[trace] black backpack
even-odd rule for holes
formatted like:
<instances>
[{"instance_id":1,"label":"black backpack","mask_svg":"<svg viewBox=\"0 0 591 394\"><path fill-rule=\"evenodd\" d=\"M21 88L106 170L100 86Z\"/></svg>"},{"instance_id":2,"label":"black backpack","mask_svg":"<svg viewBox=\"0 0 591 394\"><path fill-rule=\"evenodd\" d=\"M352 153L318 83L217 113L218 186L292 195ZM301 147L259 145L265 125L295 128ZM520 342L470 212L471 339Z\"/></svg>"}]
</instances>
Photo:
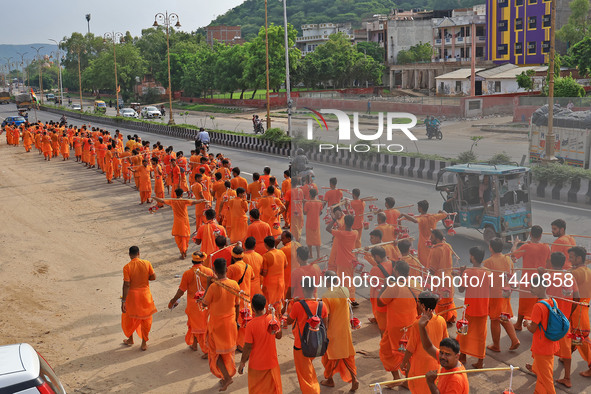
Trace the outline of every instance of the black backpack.
<instances>
[{"instance_id":1,"label":"black backpack","mask_svg":"<svg viewBox=\"0 0 591 394\"><path fill-rule=\"evenodd\" d=\"M323 303L319 300L316 314L313 315L307 303L301 299L300 304L306 313L308 318L317 317L321 320L317 328L318 329L312 329L307 321L304 327L303 333L299 333L299 324L298 327L298 333L300 338L302 354L306 357L313 358L323 356L326 352L328 344L327 330L324 321L321 317Z\"/></svg>"}]
</instances>

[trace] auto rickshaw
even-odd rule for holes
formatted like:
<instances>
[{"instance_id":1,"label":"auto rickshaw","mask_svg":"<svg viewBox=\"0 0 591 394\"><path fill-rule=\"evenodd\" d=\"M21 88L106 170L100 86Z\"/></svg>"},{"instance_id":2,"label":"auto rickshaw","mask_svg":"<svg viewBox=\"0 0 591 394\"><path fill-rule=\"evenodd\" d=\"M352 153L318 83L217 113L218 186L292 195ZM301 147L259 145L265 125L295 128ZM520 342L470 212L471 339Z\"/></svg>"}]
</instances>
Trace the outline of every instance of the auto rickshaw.
<instances>
[{"instance_id":1,"label":"auto rickshaw","mask_svg":"<svg viewBox=\"0 0 591 394\"><path fill-rule=\"evenodd\" d=\"M105 102L101 100L95 100L94 105L94 112L97 113L106 113L107 106Z\"/></svg>"},{"instance_id":2,"label":"auto rickshaw","mask_svg":"<svg viewBox=\"0 0 591 394\"><path fill-rule=\"evenodd\" d=\"M454 224L455 227L473 228L481 232L486 243L495 237L510 239L517 236L527 240L532 223L531 205L529 191L531 177L530 168L513 165L462 164L444 168L439 172L436 187L444 199L444 210L457 213Z\"/></svg>"}]
</instances>

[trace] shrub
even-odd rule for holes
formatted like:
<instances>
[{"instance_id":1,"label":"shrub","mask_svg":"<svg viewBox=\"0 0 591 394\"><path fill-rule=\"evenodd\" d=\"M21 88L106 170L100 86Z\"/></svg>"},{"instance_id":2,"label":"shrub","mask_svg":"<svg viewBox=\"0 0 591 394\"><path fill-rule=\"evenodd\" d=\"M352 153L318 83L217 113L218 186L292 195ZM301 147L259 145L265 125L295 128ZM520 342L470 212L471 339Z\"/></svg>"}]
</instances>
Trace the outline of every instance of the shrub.
<instances>
[{"instance_id":1,"label":"shrub","mask_svg":"<svg viewBox=\"0 0 591 394\"><path fill-rule=\"evenodd\" d=\"M471 151L464 151L459 154L457 158L457 162L461 164L477 162L477 157L475 153Z\"/></svg>"},{"instance_id":2,"label":"shrub","mask_svg":"<svg viewBox=\"0 0 591 394\"><path fill-rule=\"evenodd\" d=\"M278 128L270 128L261 136L260 137L261 139L271 141L277 143L283 143L291 141L291 138L288 137L284 131Z\"/></svg>"},{"instance_id":3,"label":"shrub","mask_svg":"<svg viewBox=\"0 0 591 394\"><path fill-rule=\"evenodd\" d=\"M501 152L503 153L497 153L487 162L491 165L506 164L508 164L512 163L510 156L505 152Z\"/></svg>"},{"instance_id":4,"label":"shrub","mask_svg":"<svg viewBox=\"0 0 591 394\"><path fill-rule=\"evenodd\" d=\"M562 184L580 180L581 179L591 179L591 170L586 170L582 168L574 167L562 164L552 164L548 165L537 165L531 168L534 180L539 181L545 181L551 184Z\"/></svg>"}]
</instances>

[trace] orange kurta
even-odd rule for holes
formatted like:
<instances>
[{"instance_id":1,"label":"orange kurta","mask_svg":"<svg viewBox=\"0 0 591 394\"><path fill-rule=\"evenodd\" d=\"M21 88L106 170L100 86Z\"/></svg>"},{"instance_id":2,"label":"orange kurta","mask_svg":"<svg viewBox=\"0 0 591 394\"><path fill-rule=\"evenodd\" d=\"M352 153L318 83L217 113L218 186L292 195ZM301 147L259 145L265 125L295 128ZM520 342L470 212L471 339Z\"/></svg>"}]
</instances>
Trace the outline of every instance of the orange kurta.
<instances>
[{"instance_id":1,"label":"orange kurta","mask_svg":"<svg viewBox=\"0 0 591 394\"><path fill-rule=\"evenodd\" d=\"M547 244L530 242L521 246L513 253L513 257L516 259L522 258L522 266L527 269L522 272L522 275L537 272L537 268L542 267L546 267L547 261L550 257L550 248ZM527 320L531 315L533 306L538 300L528 292L519 292L519 305L518 314L524 316ZM529 286L525 283L520 285L522 290L528 290ZM530 282L525 280L523 282Z\"/></svg>"},{"instance_id":2,"label":"orange kurta","mask_svg":"<svg viewBox=\"0 0 591 394\"><path fill-rule=\"evenodd\" d=\"M262 271L266 271L266 274L263 278L263 294L267 300L267 304L273 305L278 304L280 307L275 309L280 312L281 305L285 290L284 277L284 271L287 265L287 259L282 251L275 249L271 249L263 255L263 260Z\"/></svg>"},{"instance_id":3,"label":"orange kurta","mask_svg":"<svg viewBox=\"0 0 591 394\"><path fill-rule=\"evenodd\" d=\"M247 237L254 237L256 241L255 251L262 255L263 255L267 252L264 242L264 238L272 235L271 230L269 224L265 222L260 220L256 220L249 225L247 229Z\"/></svg>"},{"instance_id":4,"label":"orange kurta","mask_svg":"<svg viewBox=\"0 0 591 394\"><path fill-rule=\"evenodd\" d=\"M271 319L271 315L267 314L266 315L254 317L248 324L246 328L245 342L252 344L252 349L250 354L248 372L248 383L249 393L264 394L282 394L282 385L279 365L276 348L276 340L274 335L268 333L267 328Z\"/></svg>"},{"instance_id":5,"label":"orange kurta","mask_svg":"<svg viewBox=\"0 0 591 394\"><path fill-rule=\"evenodd\" d=\"M193 337L196 337L199 344L204 353L208 353L208 348L205 339L209 314L209 310L202 307L193 299L197 291L204 291L207 287L207 279L203 277L197 277L196 271L198 270L207 275L212 276L214 271L200 264L194 264L191 268L184 272L179 287L180 291L187 292L187 305L185 311L188 317L187 326L187 333L185 337L185 341L187 345L193 345Z\"/></svg>"},{"instance_id":6,"label":"orange kurta","mask_svg":"<svg viewBox=\"0 0 591 394\"><path fill-rule=\"evenodd\" d=\"M323 243L321 242L320 223L320 218L323 207L323 203L319 200L314 200L304 203L304 213L306 216L306 246L319 246Z\"/></svg>"},{"instance_id":7,"label":"orange kurta","mask_svg":"<svg viewBox=\"0 0 591 394\"><path fill-rule=\"evenodd\" d=\"M152 315L157 312L149 287L149 277L154 274L153 267L149 261L135 258L123 267L123 273L124 281L129 283L130 285L126 300L126 313L122 313L122 328L126 337L130 337L135 330L142 339L147 341L152 321Z\"/></svg>"},{"instance_id":8,"label":"orange kurta","mask_svg":"<svg viewBox=\"0 0 591 394\"><path fill-rule=\"evenodd\" d=\"M494 253L490 258L485 260L482 265L486 268L493 270L493 277L492 286L490 290L489 311L489 316L491 320L499 319L502 313L507 313L513 318L513 313L509 298L502 297L503 289L503 283L501 276L504 272L510 278L514 269L512 259L508 256L506 256L501 253Z\"/></svg>"},{"instance_id":9,"label":"orange kurta","mask_svg":"<svg viewBox=\"0 0 591 394\"><path fill-rule=\"evenodd\" d=\"M254 278L251 282L251 298L256 294L262 294L262 284L260 272L261 272L263 262L263 258L260 254L253 250L245 250L243 257L243 259L247 264L253 268Z\"/></svg>"},{"instance_id":10,"label":"orange kurta","mask_svg":"<svg viewBox=\"0 0 591 394\"><path fill-rule=\"evenodd\" d=\"M421 263L425 266L428 264L429 258L430 250L426 243L430 238L431 234L431 230L435 229L437 222L446 218L448 216L445 214L426 214L415 217L418 222L419 235L418 246L418 256Z\"/></svg>"}]
</instances>

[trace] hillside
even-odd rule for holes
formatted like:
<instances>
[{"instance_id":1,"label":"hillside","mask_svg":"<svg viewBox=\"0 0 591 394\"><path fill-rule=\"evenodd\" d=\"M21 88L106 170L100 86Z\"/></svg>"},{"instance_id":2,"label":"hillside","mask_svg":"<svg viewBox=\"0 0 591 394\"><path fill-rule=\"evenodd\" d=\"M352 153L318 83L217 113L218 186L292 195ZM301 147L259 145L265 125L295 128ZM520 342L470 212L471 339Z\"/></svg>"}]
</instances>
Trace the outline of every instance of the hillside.
<instances>
[{"instance_id":1,"label":"hillside","mask_svg":"<svg viewBox=\"0 0 591 394\"><path fill-rule=\"evenodd\" d=\"M360 26L362 20L375 14L389 14L393 8L408 10L412 8L441 9L449 9L465 7L477 4L482 4L486 0L403 0L399 1L385 0L287 0L287 14L288 22L301 32L300 28L302 24L329 22L338 23L351 22L355 28ZM242 34L245 39L249 40L253 38L264 23L264 0L246 0L245 2L221 15L211 22L211 25L242 25ZM283 2L275 0L268 0L269 23L283 24Z\"/></svg>"}]
</instances>

